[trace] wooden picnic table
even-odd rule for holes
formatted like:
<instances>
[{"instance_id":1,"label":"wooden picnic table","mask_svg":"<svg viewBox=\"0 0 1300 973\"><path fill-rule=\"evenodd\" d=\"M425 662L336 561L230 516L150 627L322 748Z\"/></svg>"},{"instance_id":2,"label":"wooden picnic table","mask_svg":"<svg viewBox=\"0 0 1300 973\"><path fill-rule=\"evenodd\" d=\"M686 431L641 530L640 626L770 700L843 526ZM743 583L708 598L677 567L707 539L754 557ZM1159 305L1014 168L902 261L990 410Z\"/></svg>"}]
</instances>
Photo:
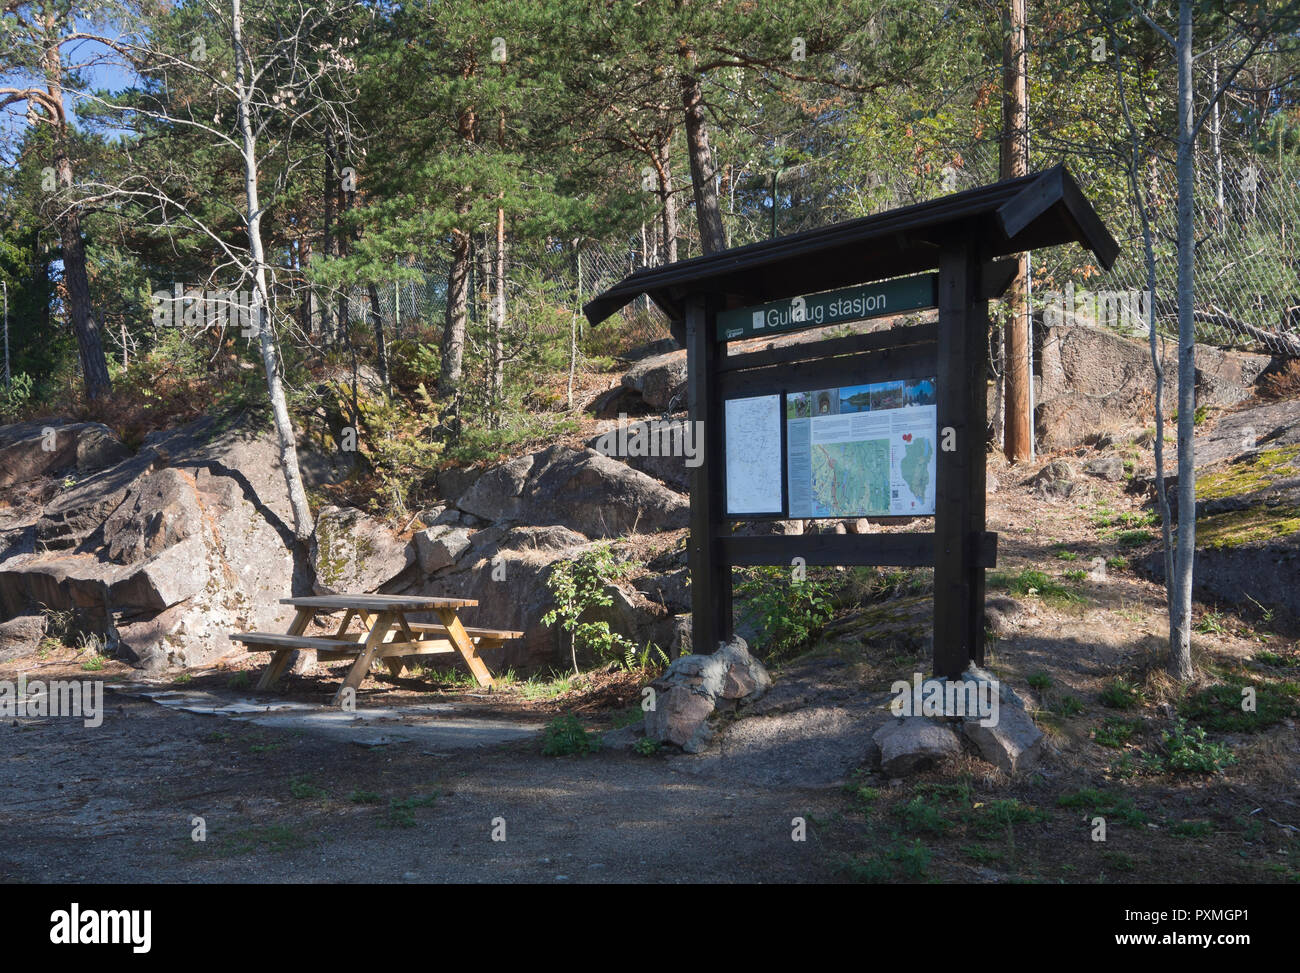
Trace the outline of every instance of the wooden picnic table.
<instances>
[{"instance_id":1,"label":"wooden picnic table","mask_svg":"<svg viewBox=\"0 0 1300 973\"><path fill-rule=\"evenodd\" d=\"M507 640L522 637L522 632L464 626L457 610L478 605L476 600L443 597L365 594L340 594L280 599L297 609L296 617L285 634L254 632L231 634L230 639L245 643L250 651L268 651L274 653L256 688L271 689L284 673L294 650L315 651L318 662L354 657L354 662L333 700L337 704L348 689L357 690L375 660L383 660L394 677L401 675L405 656L459 653L483 688L492 685L492 675L477 654L481 649L499 646ZM344 611L343 619L331 637L311 637L303 634L316 614L329 614ZM409 614L432 612L438 622L419 622L408 619ZM359 622L360 631L348 631L353 621Z\"/></svg>"}]
</instances>

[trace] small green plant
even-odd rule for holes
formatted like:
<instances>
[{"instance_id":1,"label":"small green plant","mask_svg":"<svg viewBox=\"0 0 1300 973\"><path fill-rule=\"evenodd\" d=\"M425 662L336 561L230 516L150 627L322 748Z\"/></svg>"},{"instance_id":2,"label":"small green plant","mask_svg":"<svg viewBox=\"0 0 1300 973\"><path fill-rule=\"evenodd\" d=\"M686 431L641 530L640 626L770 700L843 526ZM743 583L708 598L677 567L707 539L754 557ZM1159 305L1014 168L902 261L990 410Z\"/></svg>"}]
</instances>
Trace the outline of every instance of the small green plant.
<instances>
[{"instance_id":1,"label":"small green plant","mask_svg":"<svg viewBox=\"0 0 1300 973\"><path fill-rule=\"evenodd\" d=\"M1236 762L1236 758L1228 746L1206 740L1206 732L1202 727L1194 725L1189 727L1182 718L1176 716L1172 727L1161 735L1164 746L1164 766L1175 772L1214 774L1221 772L1224 768Z\"/></svg>"},{"instance_id":2,"label":"small green plant","mask_svg":"<svg viewBox=\"0 0 1300 973\"><path fill-rule=\"evenodd\" d=\"M416 809L433 805L439 797L438 791L425 795L418 795L402 800L390 799L386 820L382 823L388 827L414 828L417 822L413 813Z\"/></svg>"},{"instance_id":3,"label":"small green plant","mask_svg":"<svg viewBox=\"0 0 1300 973\"><path fill-rule=\"evenodd\" d=\"M1211 822L1200 820L1188 820L1173 823L1169 829L1171 835L1182 837L1203 838L1213 834L1215 828Z\"/></svg>"},{"instance_id":4,"label":"small green plant","mask_svg":"<svg viewBox=\"0 0 1300 973\"><path fill-rule=\"evenodd\" d=\"M369 805L381 803L382 797L377 793L364 790L355 790L350 794L349 799L352 803Z\"/></svg>"},{"instance_id":5,"label":"small green plant","mask_svg":"<svg viewBox=\"0 0 1300 973\"><path fill-rule=\"evenodd\" d=\"M1101 814L1105 818L1136 826L1145 825L1148 819L1146 814L1136 807L1131 798L1092 788L1085 788L1075 792L1061 795L1056 802L1059 807L1086 811L1089 817Z\"/></svg>"},{"instance_id":6,"label":"small green plant","mask_svg":"<svg viewBox=\"0 0 1300 973\"><path fill-rule=\"evenodd\" d=\"M1039 671L1032 674L1028 677L1028 685L1036 691L1041 692L1051 688L1053 684L1052 678L1047 673Z\"/></svg>"},{"instance_id":7,"label":"small green plant","mask_svg":"<svg viewBox=\"0 0 1300 973\"><path fill-rule=\"evenodd\" d=\"M925 878L932 854L919 838L909 843L897 838L889 844L881 848L879 855L875 858L857 859L844 866L843 870L853 882L873 884L902 880L920 880Z\"/></svg>"},{"instance_id":8,"label":"small green plant","mask_svg":"<svg viewBox=\"0 0 1300 973\"><path fill-rule=\"evenodd\" d=\"M809 643L821 630L834 614L831 585L815 577L792 578L790 569L779 567L752 568L737 588L738 598L743 600L742 617L760 630L757 641L769 659L780 659Z\"/></svg>"},{"instance_id":9,"label":"small green plant","mask_svg":"<svg viewBox=\"0 0 1300 973\"><path fill-rule=\"evenodd\" d=\"M898 818L904 830L910 833L916 833L940 835L948 832L951 826L942 809L930 803L923 796L916 796L906 803L895 805L891 812Z\"/></svg>"},{"instance_id":10,"label":"small green plant","mask_svg":"<svg viewBox=\"0 0 1300 973\"><path fill-rule=\"evenodd\" d=\"M637 741L634 745L635 752L643 756L653 756L659 753L660 749L660 742L650 737L644 737Z\"/></svg>"},{"instance_id":11,"label":"small green plant","mask_svg":"<svg viewBox=\"0 0 1300 973\"><path fill-rule=\"evenodd\" d=\"M1141 690L1135 685L1122 678L1116 678L1105 686L1100 694L1100 700L1104 706L1114 709L1130 709L1140 704L1143 697Z\"/></svg>"},{"instance_id":12,"label":"small green plant","mask_svg":"<svg viewBox=\"0 0 1300 973\"><path fill-rule=\"evenodd\" d=\"M1063 545L1059 544L1054 546L1053 551L1053 555L1058 559L1066 561L1077 561L1080 556L1078 553L1069 549Z\"/></svg>"},{"instance_id":13,"label":"small green plant","mask_svg":"<svg viewBox=\"0 0 1300 973\"><path fill-rule=\"evenodd\" d=\"M227 688L235 690L246 688L250 682L249 674L245 671L241 671L232 675L227 681Z\"/></svg>"},{"instance_id":14,"label":"small green plant","mask_svg":"<svg viewBox=\"0 0 1300 973\"><path fill-rule=\"evenodd\" d=\"M1035 595L1046 601L1075 602L1082 600L1078 594L1071 591L1046 573L1040 570L1026 568L1017 573L996 571L989 573L987 581L989 587L1000 588L1020 596Z\"/></svg>"},{"instance_id":15,"label":"small green plant","mask_svg":"<svg viewBox=\"0 0 1300 973\"><path fill-rule=\"evenodd\" d=\"M1154 534L1148 530L1136 529L1120 531L1116 536L1116 543L1122 548L1138 547L1148 543L1154 538Z\"/></svg>"},{"instance_id":16,"label":"small green plant","mask_svg":"<svg viewBox=\"0 0 1300 973\"><path fill-rule=\"evenodd\" d=\"M307 800L324 798L328 796L326 791L316 786L307 778L296 778L290 781L290 795L297 800Z\"/></svg>"},{"instance_id":17,"label":"small green plant","mask_svg":"<svg viewBox=\"0 0 1300 973\"><path fill-rule=\"evenodd\" d=\"M1195 631L1202 634L1222 634L1226 631L1224 614L1216 611L1206 611L1195 626Z\"/></svg>"},{"instance_id":18,"label":"small green plant","mask_svg":"<svg viewBox=\"0 0 1300 973\"><path fill-rule=\"evenodd\" d=\"M607 621L582 621L582 617L592 608L612 606L613 598L608 589L611 584L627 576L633 568L631 562L617 560L609 544L598 544L574 558L560 561L554 565L546 583L555 600L554 607L543 616L543 623L549 626L559 622L562 629L569 634L572 662L575 675L579 672L578 654L580 650L592 652L596 658L603 660L624 660L636 647L624 636L611 630Z\"/></svg>"},{"instance_id":19,"label":"small green plant","mask_svg":"<svg viewBox=\"0 0 1300 973\"><path fill-rule=\"evenodd\" d=\"M1063 572L1062 577L1068 580L1078 582L1084 581L1088 575L1086 571L1082 570L1070 570Z\"/></svg>"},{"instance_id":20,"label":"small green plant","mask_svg":"<svg viewBox=\"0 0 1300 973\"><path fill-rule=\"evenodd\" d=\"M1084 707L1078 697L1068 694L1063 694L1050 707L1053 712L1062 717L1071 717L1076 716L1084 712Z\"/></svg>"},{"instance_id":21,"label":"small green plant","mask_svg":"<svg viewBox=\"0 0 1300 973\"><path fill-rule=\"evenodd\" d=\"M1106 717L1100 726L1095 729L1093 735L1094 741L1100 746L1117 749L1126 745L1141 728L1141 722L1136 720L1125 720L1114 717Z\"/></svg>"},{"instance_id":22,"label":"small green plant","mask_svg":"<svg viewBox=\"0 0 1300 973\"><path fill-rule=\"evenodd\" d=\"M192 674L188 672L183 672L176 677L174 681L176 684L183 685L190 683L193 678Z\"/></svg>"},{"instance_id":23,"label":"small green plant","mask_svg":"<svg viewBox=\"0 0 1300 973\"><path fill-rule=\"evenodd\" d=\"M601 739L599 734L585 729L575 716L565 714L556 717L546 727L543 736L542 754L547 756L584 755L598 751L601 746Z\"/></svg>"},{"instance_id":24,"label":"small green plant","mask_svg":"<svg viewBox=\"0 0 1300 973\"><path fill-rule=\"evenodd\" d=\"M104 669L106 661L102 655L97 654L93 654L81 664L81 668L86 671L100 671Z\"/></svg>"},{"instance_id":25,"label":"small green plant","mask_svg":"<svg viewBox=\"0 0 1300 973\"><path fill-rule=\"evenodd\" d=\"M645 672L653 668L667 666L670 661L667 654L655 643L649 642L638 652L635 647L630 645L621 661L624 669L629 672Z\"/></svg>"},{"instance_id":26,"label":"small green plant","mask_svg":"<svg viewBox=\"0 0 1300 973\"><path fill-rule=\"evenodd\" d=\"M1121 555L1115 555L1107 557L1105 563L1107 568L1113 570L1123 570L1128 568L1129 562L1125 556Z\"/></svg>"}]
</instances>

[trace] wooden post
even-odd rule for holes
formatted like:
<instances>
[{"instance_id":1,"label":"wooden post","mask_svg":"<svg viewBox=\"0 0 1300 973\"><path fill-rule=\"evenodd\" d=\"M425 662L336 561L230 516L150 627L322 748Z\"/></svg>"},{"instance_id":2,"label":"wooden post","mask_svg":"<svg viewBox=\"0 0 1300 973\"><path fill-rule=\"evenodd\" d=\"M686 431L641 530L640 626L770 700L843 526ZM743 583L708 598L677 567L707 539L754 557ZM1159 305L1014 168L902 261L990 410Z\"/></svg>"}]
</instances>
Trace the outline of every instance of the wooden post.
<instances>
[{"instance_id":1,"label":"wooden post","mask_svg":"<svg viewBox=\"0 0 1300 973\"><path fill-rule=\"evenodd\" d=\"M983 661L984 570L979 565L979 544L984 530L987 337L987 302L979 297L980 264L969 240L959 245L945 247L940 257L937 416L938 443L935 528L934 675L942 677L958 677L970 661Z\"/></svg>"},{"instance_id":2,"label":"wooden post","mask_svg":"<svg viewBox=\"0 0 1300 973\"><path fill-rule=\"evenodd\" d=\"M692 627L692 651L699 654L711 653L733 634L731 568L722 558L719 540L731 529L724 519L723 464L725 453L724 428L717 367L720 351L716 335L716 301L703 295L693 295L686 301L685 326L688 364L687 391L688 420L704 430L702 463L690 471L690 530L688 553L691 581Z\"/></svg>"}]
</instances>

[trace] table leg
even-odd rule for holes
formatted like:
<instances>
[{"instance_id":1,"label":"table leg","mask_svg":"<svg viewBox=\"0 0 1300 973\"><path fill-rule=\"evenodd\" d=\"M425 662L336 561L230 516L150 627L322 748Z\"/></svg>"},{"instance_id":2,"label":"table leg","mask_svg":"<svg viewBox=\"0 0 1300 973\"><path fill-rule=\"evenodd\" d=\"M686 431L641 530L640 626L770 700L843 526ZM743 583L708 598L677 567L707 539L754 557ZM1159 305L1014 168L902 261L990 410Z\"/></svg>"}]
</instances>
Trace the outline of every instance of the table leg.
<instances>
[{"instance_id":1,"label":"table leg","mask_svg":"<svg viewBox=\"0 0 1300 973\"><path fill-rule=\"evenodd\" d=\"M481 687L486 688L493 686L493 678L486 666L476 655L476 648L472 640L467 634L454 609L437 609L436 613L449 634L450 639L462 655Z\"/></svg>"},{"instance_id":2,"label":"table leg","mask_svg":"<svg viewBox=\"0 0 1300 973\"><path fill-rule=\"evenodd\" d=\"M381 612L374 620L361 651L333 700L335 706L339 703L346 689L357 690L368 672L376 651L383 642L393 621L394 615L390 612Z\"/></svg>"},{"instance_id":3,"label":"table leg","mask_svg":"<svg viewBox=\"0 0 1300 973\"><path fill-rule=\"evenodd\" d=\"M276 651L266 669L255 687L259 690L269 689L279 680L288 664L294 650L290 648L284 648ZM301 607L297 609L297 614L287 633L291 636L301 635L307 627L313 615L313 609Z\"/></svg>"}]
</instances>

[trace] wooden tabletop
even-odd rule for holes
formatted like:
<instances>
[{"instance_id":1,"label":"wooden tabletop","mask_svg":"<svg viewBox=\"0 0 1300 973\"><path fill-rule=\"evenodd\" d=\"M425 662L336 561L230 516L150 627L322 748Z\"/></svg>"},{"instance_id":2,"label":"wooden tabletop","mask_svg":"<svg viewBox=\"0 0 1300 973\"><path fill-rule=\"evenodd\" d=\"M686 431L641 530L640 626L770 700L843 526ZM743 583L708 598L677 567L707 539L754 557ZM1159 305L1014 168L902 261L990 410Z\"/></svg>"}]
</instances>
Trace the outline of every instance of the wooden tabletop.
<instances>
[{"instance_id":1,"label":"wooden tabletop","mask_svg":"<svg viewBox=\"0 0 1300 973\"><path fill-rule=\"evenodd\" d=\"M336 595L312 596L281 599L280 603L300 607L330 610L401 611L420 611L432 609L472 607L478 604L477 600L442 597L370 594L340 594Z\"/></svg>"}]
</instances>

